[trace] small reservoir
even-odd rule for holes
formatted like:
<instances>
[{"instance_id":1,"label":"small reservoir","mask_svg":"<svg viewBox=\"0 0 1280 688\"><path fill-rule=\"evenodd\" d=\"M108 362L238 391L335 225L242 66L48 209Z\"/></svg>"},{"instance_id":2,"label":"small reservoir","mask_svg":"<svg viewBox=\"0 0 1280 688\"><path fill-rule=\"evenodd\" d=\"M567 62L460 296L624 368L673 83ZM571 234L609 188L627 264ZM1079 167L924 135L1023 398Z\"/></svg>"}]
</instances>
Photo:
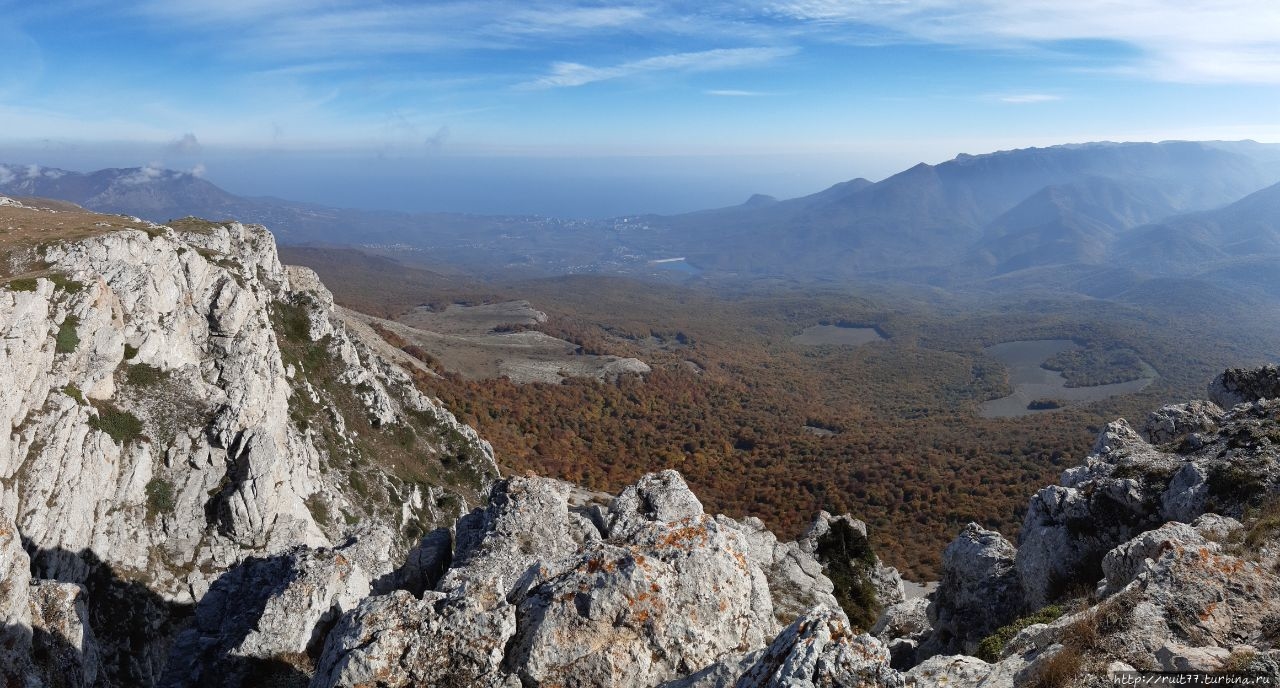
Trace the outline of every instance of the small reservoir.
<instances>
[{"instance_id":1,"label":"small reservoir","mask_svg":"<svg viewBox=\"0 0 1280 688\"><path fill-rule=\"evenodd\" d=\"M985 402L980 406L979 415L990 418L1015 417L1052 411L1056 408L1027 408L1033 401L1054 400L1065 406L1096 401L1119 395L1137 392L1149 386L1157 376L1156 371L1144 362L1142 378L1125 382L1085 387L1068 387L1062 373L1044 368L1041 364L1059 353L1080 347L1068 339L1012 341L984 348L983 353L1003 364L1009 371L1009 381L1014 390L1010 396Z\"/></svg>"},{"instance_id":2,"label":"small reservoir","mask_svg":"<svg viewBox=\"0 0 1280 688\"><path fill-rule=\"evenodd\" d=\"M807 346L833 345L842 346L857 346L886 339L875 327L849 327L837 325L816 325L805 328L801 333L790 338L792 343Z\"/></svg>"}]
</instances>

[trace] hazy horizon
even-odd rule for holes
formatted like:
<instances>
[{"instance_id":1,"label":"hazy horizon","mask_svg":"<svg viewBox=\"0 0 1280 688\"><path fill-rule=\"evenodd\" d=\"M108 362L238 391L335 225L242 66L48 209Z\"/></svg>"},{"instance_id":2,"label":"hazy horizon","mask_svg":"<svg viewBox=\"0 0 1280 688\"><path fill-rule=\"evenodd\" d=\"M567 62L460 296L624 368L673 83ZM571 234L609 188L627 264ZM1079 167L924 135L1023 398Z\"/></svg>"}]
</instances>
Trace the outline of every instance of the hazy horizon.
<instances>
[{"instance_id":1,"label":"hazy horizon","mask_svg":"<svg viewBox=\"0 0 1280 688\"><path fill-rule=\"evenodd\" d=\"M0 0L0 160L84 170L154 165L199 172L228 191L351 207L592 217L651 212L672 213L739 203L755 192L790 198L856 177L879 179L919 162L937 163L967 153L1085 141L1240 140L1280 141L1280 7L1262 0L1201 4L1140 0L1134 2L798 0L691 3L669 0L606 3L571 0L359 3L352 0L146 0L118 3L82 0L34 4Z\"/></svg>"},{"instance_id":2,"label":"hazy horizon","mask_svg":"<svg viewBox=\"0 0 1280 688\"><path fill-rule=\"evenodd\" d=\"M134 154L134 146L70 146L56 147L0 145L0 164L33 165L86 173L105 168L157 167L195 173L225 190L245 197L267 196L337 207L410 212L453 212L483 214L542 215L569 218L599 218L652 213L671 214L739 204L755 193L787 198L805 195L856 177L884 178L920 161L903 163L865 158L845 162L809 155L737 156L619 156L557 157L496 155L467 157L444 154L428 158L364 155L354 152L270 152L202 150L199 156L165 155L162 146L151 146L152 156Z\"/></svg>"}]
</instances>

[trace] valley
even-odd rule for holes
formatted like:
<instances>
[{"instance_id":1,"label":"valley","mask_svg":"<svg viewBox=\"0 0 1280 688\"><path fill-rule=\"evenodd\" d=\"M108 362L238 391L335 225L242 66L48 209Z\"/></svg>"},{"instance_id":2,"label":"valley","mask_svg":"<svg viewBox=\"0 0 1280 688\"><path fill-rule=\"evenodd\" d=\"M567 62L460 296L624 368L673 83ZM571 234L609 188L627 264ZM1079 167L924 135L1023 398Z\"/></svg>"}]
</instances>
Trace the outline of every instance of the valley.
<instances>
[{"instance_id":1,"label":"valley","mask_svg":"<svg viewBox=\"0 0 1280 688\"><path fill-rule=\"evenodd\" d=\"M1263 363L1280 358L1279 218L1280 158L1267 143L1089 143L965 155L934 165L920 164L876 182L857 178L797 199L753 198L743 205L672 216L642 215L584 220L515 216L372 212L235 196L187 173L108 169L88 174L10 167L0 192L55 195L99 209L159 219L191 213L266 222L278 233L285 262L314 267L335 295L347 323L413 369L418 383L493 443L505 471L556 476L598 490L615 490L653 469L678 468L714 509L735 515L758 515L781 534L799 535L815 509L855 513L866 520L885 558L919 580L937 576L938 552L960 524L974 520L1013 536L1021 525L1025 490L1061 472L1063 457L1080 456L1105 422L1202 394L1206 382L1225 367Z\"/></svg>"},{"instance_id":2,"label":"valley","mask_svg":"<svg viewBox=\"0 0 1280 688\"><path fill-rule=\"evenodd\" d=\"M345 311L352 317L370 326L395 345L418 356L422 361L470 379L490 379L504 377L517 383L542 382L557 384L567 378L580 377L614 380L621 374L644 374L650 371L639 359L605 355L582 355L576 345L531 328L546 320L546 315L531 308L525 300L473 306L451 304L439 312L425 306L418 306L393 321L353 311Z\"/></svg>"},{"instance_id":3,"label":"valley","mask_svg":"<svg viewBox=\"0 0 1280 688\"><path fill-rule=\"evenodd\" d=\"M658 468L678 468L710 506L727 514L759 516L780 533L800 534L815 509L853 513L867 521L880 554L916 581L937 578L938 554L960 524L975 519L1013 536L1021 524L1027 487L1055 478L1069 457L1084 455L1098 429L1119 415L1140 419L1150 407L1200 395L1214 368L1244 360L1265 361L1276 333L1269 321L1242 328L1226 309L1216 317L1091 299L969 295L878 284L823 289L769 282L722 289L598 276L479 282L373 257L355 258L342 251L282 248L283 258L316 268L342 304L399 319L432 301L434 313L469 312L447 304L495 305L525 300L547 320L523 326L581 347L579 356L635 357L653 368L648 375L623 375L614 381L577 377L556 383L473 377L439 359L436 377L421 377L419 383L493 443L505 471L553 475L607 492ZM1016 340L1061 340L1023 357L1043 375L1063 382L1053 388L1059 396L1082 395L1052 413L984 418L984 404L1011 395L1027 371L983 350ZM1134 374L1116 353L1130 351L1161 372L1158 377L1122 383L1097 400L1091 383ZM1080 353L1064 367L1066 378L1038 367L1072 340Z\"/></svg>"},{"instance_id":4,"label":"valley","mask_svg":"<svg viewBox=\"0 0 1280 688\"><path fill-rule=\"evenodd\" d=\"M904 0L741 2L550 0L0 2L0 688L1072 688L1189 683L1280 686L1280 40L1278 0L1116 2Z\"/></svg>"}]
</instances>

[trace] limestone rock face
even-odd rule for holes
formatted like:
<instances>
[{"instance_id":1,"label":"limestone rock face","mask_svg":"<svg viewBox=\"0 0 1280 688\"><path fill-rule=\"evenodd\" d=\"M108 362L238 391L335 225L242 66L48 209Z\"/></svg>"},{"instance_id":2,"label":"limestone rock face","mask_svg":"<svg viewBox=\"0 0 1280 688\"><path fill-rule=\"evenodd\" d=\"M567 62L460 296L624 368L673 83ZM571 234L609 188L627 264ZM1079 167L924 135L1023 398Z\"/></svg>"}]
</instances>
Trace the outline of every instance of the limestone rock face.
<instances>
[{"instance_id":1,"label":"limestone rock face","mask_svg":"<svg viewBox=\"0 0 1280 688\"><path fill-rule=\"evenodd\" d=\"M519 605L519 626L510 662L522 678L540 685L583 685L650 686L711 663L726 652L762 646L777 630L765 574L746 557L742 535L708 515L700 515L669 522L651 521L648 528L633 528L631 537L619 543L592 543L574 568L536 587Z\"/></svg>"},{"instance_id":2,"label":"limestone rock face","mask_svg":"<svg viewBox=\"0 0 1280 688\"><path fill-rule=\"evenodd\" d=\"M891 666L898 669L909 668L917 663L917 654L921 643L925 642L934 629L933 622L928 615L931 602L928 598L921 597L902 601L885 608L870 631L877 638L886 644L891 654Z\"/></svg>"},{"instance_id":3,"label":"limestone rock face","mask_svg":"<svg viewBox=\"0 0 1280 688\"><path fill-rule=\"evenodd\" d=\"M946 688L952 686L979 686L992 674L992 665L979 659L963 655L936 656L924 661L904 674L906 685L916 688Z\"/></svg>"},{"instance_id":4,"label":"limestone rock face","mask_svg":"<svg viewBox=\"0 0 1280 688\"><path fill-rule=\"evenodd\" d=\"M5 685L23 686L32 674L30 659L32 644L32 621L29 592L31 579L29 558L23 549L19 534L4 506L0 504L0 677Z\"/></svg>"},{"instance_id":5,"label":"limestone rock face","mask_svg":"<svg viewBox=\"0 0 1280 688\"><path fill-rule=\"evenodd\" d=\"M1215 378L1209 387L1209 399L1222 408L1228 409L1238 404L1280 397L1280 366L1270 365L1252 369L1232 368Z\"/></svg>"},{"instance_id":6,"label":"limestone rock face","mask_svg":"<svg viewBox=\"0 0 1280 688\"><path fill-rule=\"evenodd\" d=\"M830 532L834 523L841 522L847 524L864 538L868 535L866 524L849 514L834 516L822 510L798 543L801 550L820 560L819 541ZM884 565L876 556L873 565L866 573L876 592L876 601L881 608L905 601L905 587L899 573L895 568ZM827 565L831 562L821 562Z\"/></svg>"},{"instance_id":7,"label":"limestone rock face","mask_svg":"<svg viewBox=\"0 0 1280 688\"><path fill-rule=\"evenodd\" d=\"M364 568L370 564L367 550L386 551L391 539L370 534L368 543L353 542L339 548L314 550L303 545L273 557L248 559L216 580L195 610L195 623L176 639L162 685L241 686L249 679L255 660L263 662L280 657L318 652L326 634L339 615L354 608L371 591L371 576L379 571Z\"/></svg>"},{"instance_id":8,"label":"limestone rock face","mask_svg":"<svg viewBox=\"0 0 1280 688\"><path fill-rule=\"evenodd\" d=\"M1207 551L1220 552L1222 548L1218 543L1225 542L1242 529L1243 525L1234 519L1216 514L1205 514L1189 525L1177 522L1169 522L1159 528L1145 532L1111 550L1102 560L1102 570L1105 576L1104 585L1100 586L1099 592L1104 596L1121 590L1143 573L1151 570L1155 561L1159 560L1165 552L1177 547L1202 547Z\"/></svg>"},{"instance_id":9,"label":"limestone rock face","mask_svg":"<svg viewBox=\"0 0 1280 688\"><path fill-rule=\"evenodd\" d=\"M1280 399L1244 402L1220 414L1207 401L1162 408L1147 425L1154 438L1169 440L1159 447L1149 444L1121 420L1108 425L1085 464L1064 473L1062 485L1046 487L1033 497L1021 530L1017 564L1024 590L1024 605L1029 609L1040 608L1069 585L1091 585L1103 576L1099 565L1109 550L1170 520L1188 523L1210 510L1228 516L1241 516L1247 505L1280 483L1280 454L1270 440ZM1262 376L1240 374L1236 377L1246 381Z\"/></svg>"},{"instance_id":10,"label":"limestone rock face","mask_svg":"<svg viewBox=\"0 0 1280 688\"><path fill-rule=\"evenodd\" d=\"M568 497L571 486L564 482L533 478L513 477L495 485L490 495L489 506L466 515L458 521L452 567L446 573L436 589L470 596L486 604L508 599L516 590L527 590L531 585L571 566L578 547L596 527L569 512Z\"/></svg>"},{"instance_id":11,"label":"limestone rock face","mask_svg":"<svg viewBox=\"0 0 1280 688\"><path fill-rule=\"evenodd\" d=\"M1170 522L1159 528L1145 532L1109 551L1102 561L1102 570L1105 577L1104 591L1113 592L1121 590L1149 566L1150 560L1157 559L1165 551L1179 542L1186 544L1201 544L1206 542L1190 525L1174 522Z\"/></svg>"},{"instance_id":12,"label":"limestone rock face","mask_svg":"<svg viewBox=\"0 0 1280 688\"><path fill-rule=\"evenodd\" d=\"M720 524L740 530L747 548L747 557L764 572L771 594L775 617L782 623L788 624L820 604L832 610L840 607L833 594L835 585L824 575L823 566L801 543L780 541L759 519L749 517L740 522L719 516Z\"/></svg>"},{"instance_id":13,"label":"limestone rock face","mask_svg":"<svg viewBox=\"0 0 1280 688\"><path fill-rule=\"evenodd\" d=\"M810 686L826 688L872 686L904 686L903 678L888 666L889 654L883 645L869 635L853 635L840 613L819 606L786 628L735 683L735 688L782 688L788 686Z\"/></svg>"},{"instance_id":14,"label":"limestone rock face","mask_svg":"<svg viewBox=\"0 0 1280 688\"><path fill-rule=\"evenodd\" d=\"M1180 441L1192 434L1202 435L1215 432L1224 413L1214 402L1199 400L1181 404L1167 405L1149 414L1144 426L1144 433L1153 444L1167 444Z\"/></svg>"},{"instance_id":15,"label":"limestone rock face","mask_svg":"<svg viewBox=\"0 0 1280 688\"><path fill-rule=\"evenodd\" d=\"M97 677L99 661L97 643L89 623L84 589L81 585L48 581L40 581L31 588L29 603L31 610L33 634L33 653L36 658L37 672L46 686L94 686Z\"/></svg>"},{"instance_id":16,"label":"limestone rock face","mask_svg":"<svg viewBox=\"0 0 1280 688\"><path fill-rule=\"evenodd\" d=\"M381 594L397 589L406 590L417 596L421 596L425 591L433 588L448 569L452 561L453 543L453 533L447 528L438 528L422 538L418 544L407 553L404 564L389 575L381 576L374 584L374 593Z\"/></svg>"},{"instance_id":17,"label":"limestone rock face","mask_svg":"<svg viewBox=\"0 0 1280 688\"><path fill-rule=\"evenodd\" d=\"M1230 659L1237 666L1247 666L1249 657L1261 662L1258 669L1266 671L1266 658L1259 649L1272 647L1276 620L1280 618L1280 578L1275 574L1276 554L1264 550L1257 562L1240 558L1203 535L1215 533L1223 524L1207 518L1196 527L1172 523L1139 536L1108 554L1108 590L1130 576L1130 582L1092 606L1049 623L1029 627L1010 640L1000 662L992 666L991 675L978 685L995 685L999 677L1015 677L1015 684L1031 679L1053 662L1056 655L1070 648L1084 670L1101 671L1109 668L1175 671L1221 671Z\"/></svg>"},{"instance_id":18,"label":"limestone rock face","mask_svg":"<svg viewBox=\"0 0 1280 688\"><path fill-rule=\"evenodd\" d=\"M512 478L494 485L489 506L460 519L450 568L419 601L403 591L368 599L341 619L325 643L313 687L354 686L366 681L390 686L447 685L446 680L462 680L459 685L592 686L719 685L726 681L747 685L779 685L803 675L818 685L871 685L838 682L897 676L888 666L888 651L870 635L855 639L842 612L823 609L780 642L767 566L809 569L800 579L832 586L821 574L821 567L796 545L782 546L758 524L708 515L677 472L647 475L615 498L606 515L579 501L568 484L541 478ZM777 684L755 659L772 641L779 654L796 654ZM816 655L799 659L814 646ZM755 678L743 677L754 666Z\"/></svg>"},{"instance_id":19,"label":"limestone rock face","mask_svg":"<svg viewBox=\"0 0 1280 688\"><path fill-rule=\"evenodd\" d=\"M1043 488L1031 501L1012 569L1021 595L1011 595L1017 615L1032 612L1053 601L1066 613L1055 620L1026 626L996 651L999 661L986 667L963 655L936 655L904 674L910 685L966 684L986 687L1040 683L1068 668L1099 674L1118 670L1219 671L1231 666L1271 673L1280 609L1280 547L1275 517L1280 491L1280 460L1274 440L1280 433L1280 400L1273 399L1274 368L1228 372L1217 381L1215 398L1227 411L1208 401L1166 406L1150 416L1143 430L1150 443L1121 420L1108 425L1084 464L1064 472L1060 485ZM1009 582L1009 568L1002 564L969 587ZM952 605L953 594L945 577L930 609ZM908 639L906 627L880 636L892 648ZM916 655L927 658L940 638L941 622ZM1097 587L1091 601L1063 593ZM940 652L971 652L971 647L943 647ZM1007 565L1010 548L1001 548Z\"/></svg>"},{"instance_id":20,"label":"limestone rock face","mask_svg":"<svg viewBox=\"0 0 1280 688\"><path fill-rule=\"evenodd\" d=\"M1272 569L1223 552L1215 543L1202 544L1191 541L1174 542L1126 592L1134 597L1132 644L1143 646L1154 654L1169 638L1192 647L1212 646L1229 648L1242 644L1265 648L1273 640L1276 619L1280 617L1280 581Z\"/></svg>"},{"instance_id":21,"label":"limestone rock face","mask_svg":"<svg viewBox=\"0 0 1280 688\"><path fill-rule=\"evenodd\" d=\"M269 231L257 226L187 222L176 229L114 216L99 216L95 229L68 241L55 234L31 251L43 270L28 281L0 285L0 475L0 506L13 520L2 527L25 541L32 561L0 553L0 567L14 567L2 580L26 588L25 570L41 581L84 586L83 598L103 685L152 685L159 679L174 633L218 578L249 557L280 557L300 546L325 549L346 541L347 522L373 522L391 530L445 525L478 501L497 472L491 447L415 387L411 376L352 335L313 272L282 267ZM443 468L431 474L407 475L367 448L379 432L415 453L414 461ZM0 594L0 611L19 637L9 646L29 655L32 623L25 594ZM393 538L360 567L388 572L404 553L400 538ZM62 219L35 215L63 212L14 205L6 223ZM357 436L350 424L371 428ZM83 657L91 649L71 643Z\"/></svg>"},{"instance_id":22,"label":"limestone rock face","mask_svg":"<svg viewBox=\"0 0 1280 688\"><path fill-rule=\"evenodd\" d=\"M677 521L699 517L704 514L702 505L677 472L668 470L663 472L646 475L636 484L625 489L610 506L609 537L625 537L634 532L648 529L651 524Z\"/></svg>"},{"instance_id":23,"label":"limestone rock face","mask_svg":"<svg viewBox=\"0 0 1280 688\"><path fill-rule=\"evenodd\" d=\"M939 654L951 654L961 650L964 654L973 654L980 640L1015 617L1021 608L1022 593L1015 564L1016 550L1003 536L971 522L944 551L942 565L943 575L928 611L934 629L920 649L921 658Z\"/></svg>"},{"instance_id":24,"label":"limestone rock face","mask_svg":"<svg viewBox=\"0 0 1280 688\"><path fill-rule=\"evenodd\" d=\"M415 686L520 686L519 680L500 670L505 643L515 632L514 613L509 605L489 613L467 598L451 602L442 593L428 592L419 600L403 590L386 595L367 598L353 611L343 616L330 634L311 686L350 686L376 685L392 688Z\"/></svg>"}]
</instances>

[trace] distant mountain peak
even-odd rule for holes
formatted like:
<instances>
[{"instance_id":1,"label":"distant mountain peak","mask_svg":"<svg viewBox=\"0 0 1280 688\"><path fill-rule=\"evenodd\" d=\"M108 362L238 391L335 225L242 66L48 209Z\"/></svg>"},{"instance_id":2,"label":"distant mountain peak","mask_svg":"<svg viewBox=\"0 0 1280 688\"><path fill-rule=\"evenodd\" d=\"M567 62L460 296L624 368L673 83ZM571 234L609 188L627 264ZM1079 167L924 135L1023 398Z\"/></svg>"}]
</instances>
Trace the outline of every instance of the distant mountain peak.
<instances>
[{"instance_id":1,"label":"distant mountain peak","mask_svg":"<svg viewBox=\"0 0 1280 688\"><path fill-rule=\"evenodd\" d=\"M743 203L742 206L747 207L757 207L771 205L777 203L778 199L771 195L757 193L752 195L748 200Z\"/></svg>"}]
</instances>

